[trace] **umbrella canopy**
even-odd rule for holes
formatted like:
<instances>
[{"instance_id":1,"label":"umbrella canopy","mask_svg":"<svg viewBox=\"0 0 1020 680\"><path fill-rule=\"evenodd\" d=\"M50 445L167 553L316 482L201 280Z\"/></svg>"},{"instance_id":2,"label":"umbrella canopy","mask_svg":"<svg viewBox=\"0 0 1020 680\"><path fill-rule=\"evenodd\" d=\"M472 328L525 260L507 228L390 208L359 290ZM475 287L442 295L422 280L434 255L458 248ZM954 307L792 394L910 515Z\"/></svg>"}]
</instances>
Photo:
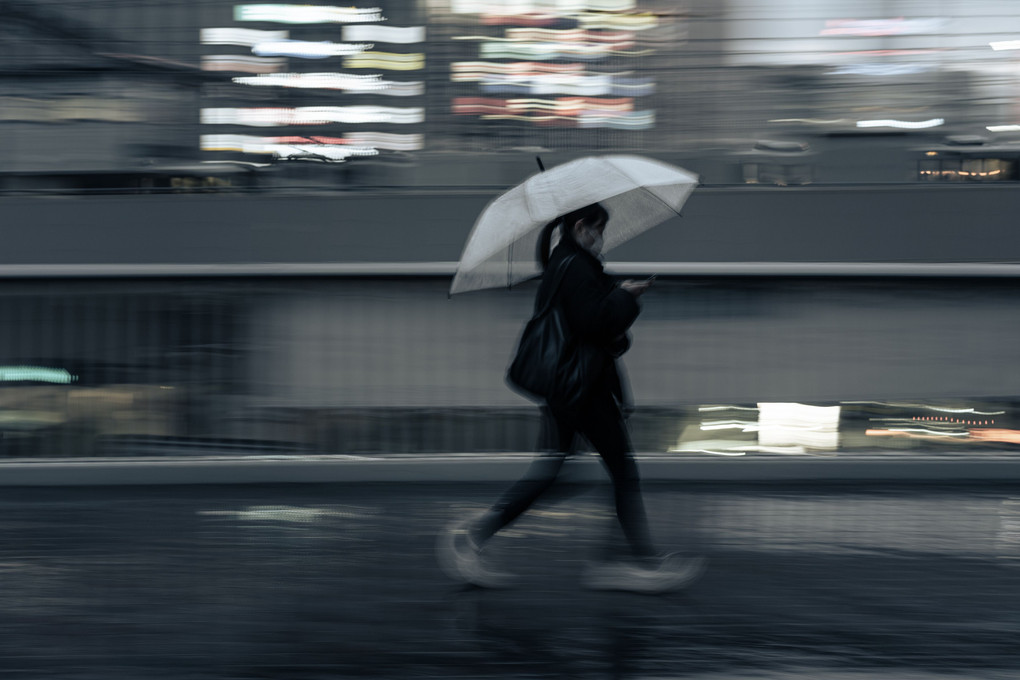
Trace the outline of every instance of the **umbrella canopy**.
<instances>
[{"instance_id":1,"label":"umbrella canopy","mask_svg":"<svg viewBox=\"0 0 1020 680\"><path fill-rule=\"evenodd\" d=\"M609 221L604 234L604 253L677 214L698 183L698 176L681 168L643 157L630 155L609 155L582 158L536 174L492 201L477 219L465 246L450 290L452 294L493 287L511 286L541 273L534 256L541 229L548 223L569 212L597 202L602 204L609 212Z\"/></svg>"}]
</instances>

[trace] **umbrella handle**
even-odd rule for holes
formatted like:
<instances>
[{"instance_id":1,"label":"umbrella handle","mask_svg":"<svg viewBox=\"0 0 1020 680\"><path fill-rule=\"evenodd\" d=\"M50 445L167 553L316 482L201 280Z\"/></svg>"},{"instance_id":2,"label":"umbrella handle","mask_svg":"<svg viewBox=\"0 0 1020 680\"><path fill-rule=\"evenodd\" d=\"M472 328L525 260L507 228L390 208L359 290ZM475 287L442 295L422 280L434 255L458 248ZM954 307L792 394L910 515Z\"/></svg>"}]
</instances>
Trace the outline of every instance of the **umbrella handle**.
<instances>
[{"instance_id":1,"label":"umbrella handle","mask_svg":"<svg viewBox=\"0 0 1020 680\"><path fill-rule=\"evenodd\" d=\"M545 168L540 156L536 156L536 161L540 170L541 171L545 171Z\"/></svg>"}]
</instances>

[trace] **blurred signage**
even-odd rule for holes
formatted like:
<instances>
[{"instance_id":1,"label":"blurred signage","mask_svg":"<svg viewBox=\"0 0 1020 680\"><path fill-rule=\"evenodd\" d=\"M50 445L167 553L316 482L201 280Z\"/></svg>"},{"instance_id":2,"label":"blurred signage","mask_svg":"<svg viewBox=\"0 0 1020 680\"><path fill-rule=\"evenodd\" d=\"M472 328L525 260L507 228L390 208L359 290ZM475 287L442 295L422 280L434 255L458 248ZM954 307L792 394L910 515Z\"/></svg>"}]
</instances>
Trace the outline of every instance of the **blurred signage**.
<instances>
[{"instance_id":1,"label":"blurred signage","mask_svg":"<svg viewBox=\"0 0 1020 680\"><path fill-rule=\"evenodd\" d=\"M258 154L284 160L342 162L353 157L423 148L423 133L393 134L380 130L365 129L364 125L419 125L425 122L425 80L401 78L400 72L424 70L427 55L413 46L426 41L425 25L391 25L382 7L350 7L283 4L246 4L234 6L234 22L289 25L294 28L225 26L205 27L199 32L202 45L244 47L229 54L204 54L203 69L249 74L230 79L236 90L218 90L201 110L201 125L228 129L224 134L201 134L201 150L215 154ZM260 137L231 132L230 127L274 127L276 135ZM376 95L406 99L410 105L398 107L373 103ZM309 105L243 106L246 102L268 99L289 103L299 101ZM316 128L309 134L287 134L295 126ZM405 9L399 2L393 11Z\"/></svg>"}]
</instances>

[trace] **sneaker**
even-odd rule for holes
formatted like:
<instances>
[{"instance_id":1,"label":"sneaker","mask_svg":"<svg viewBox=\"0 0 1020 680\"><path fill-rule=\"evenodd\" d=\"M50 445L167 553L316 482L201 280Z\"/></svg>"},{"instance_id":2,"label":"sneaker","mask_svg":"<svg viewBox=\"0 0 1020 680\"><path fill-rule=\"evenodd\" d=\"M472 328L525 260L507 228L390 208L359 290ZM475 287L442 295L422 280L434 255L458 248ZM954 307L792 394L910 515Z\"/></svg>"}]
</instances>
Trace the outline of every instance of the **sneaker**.
<instances>
[{"instance_id":1,"label":"sneaker","mask_svg":"<svg viewBox=\"0 0 1020 680\"><path fill-rule=\"evenodd\" d=\"M652 594L670 592L682 589L694 583L703 573L706 560L702 557L682 558L674 553L660 559L657 564L647 565L631 562L612 562L597 564L590 564L585 571L584 578L587 587L594 590L616 590Z\"/></svg>"},{"instance_id":2,"label":"sneaker","mask_svg":"<svg viewBox=\"0 0 1020 680\"><path fill-rule=\"evenodd\" d=\"M482 562L480 554L481 548L469 532L473 523L470 519L452 523L439 535L436 548L438 561L442 570L452 579L480 587L497 589L509 587L516 580L512 575L488 569Z\"/></svg>"}]
</instances>

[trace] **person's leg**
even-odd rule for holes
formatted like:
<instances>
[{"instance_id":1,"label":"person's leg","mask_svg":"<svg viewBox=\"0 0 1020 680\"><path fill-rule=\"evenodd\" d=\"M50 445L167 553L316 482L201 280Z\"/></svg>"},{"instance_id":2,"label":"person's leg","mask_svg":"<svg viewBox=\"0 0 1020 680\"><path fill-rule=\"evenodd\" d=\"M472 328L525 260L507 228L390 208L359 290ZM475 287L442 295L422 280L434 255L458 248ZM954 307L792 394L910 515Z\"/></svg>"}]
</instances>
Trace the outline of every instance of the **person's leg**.
<instances>
[{"instance_id":1,"label":"person's leg","mask_svg":"<svg viewBox=\"0 0 1020 680\"><path fill-rule=\"evenodd\" d=\"M596 394L578 420L578 428L600 455L612 479L617 517L631 550L636 557L648 558L656 555L649 530L640 487L640 479L623 416L611 394Z\"/></svg>"},{"instance_id":2,"label":"person's leg","mask_svg":"<svg viewBox=\"0 0 1020 680\"><path fill-rule=\"evenodd\" d=\"M567 418L554 416L548 408L542 407L542 430L539 444L540 454L531 464L525 474L505 492L493 506L478 520L473 532L473 538L480 544L516 519L553 485L567 456L572 452L576 431Z\"/></svg>"}]
</instances>

